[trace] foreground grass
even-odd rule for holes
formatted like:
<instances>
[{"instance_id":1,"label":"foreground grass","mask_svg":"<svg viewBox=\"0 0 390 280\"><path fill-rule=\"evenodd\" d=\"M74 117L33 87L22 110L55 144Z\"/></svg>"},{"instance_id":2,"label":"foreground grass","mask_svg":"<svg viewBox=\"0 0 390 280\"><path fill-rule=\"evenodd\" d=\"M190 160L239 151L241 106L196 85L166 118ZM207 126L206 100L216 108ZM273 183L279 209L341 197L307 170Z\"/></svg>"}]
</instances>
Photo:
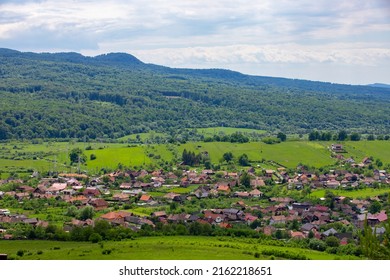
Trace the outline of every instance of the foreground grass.
<instances>
[{"instance_id":1,"label":"foreground grass","mask_svg":"<svg viewBox=\"0 0 390 280\"><path fill-rule=\"evenodd\" d=\"M316 251L298 248L282 247L258 244L258 239L222 237L201 237L175 236L173 237L145 237L132 240L116 242L112 241L104 242L100 244L95 244L84 242L35 241L0 241L0 253L4 253L8 254L10 258L28 260L36 259L49 260L141 260L226 260L244 260L257 259L254 253L258 253L259 259L268 259L272 256L266 255L262 255L262 250L274 250L283 253L300 254L305 256L309 259L320 260L345 259L354 258L350 256L339 256ZM23 256L16 256L19 250L23 250Z\"/></svg>"}]
</instances>

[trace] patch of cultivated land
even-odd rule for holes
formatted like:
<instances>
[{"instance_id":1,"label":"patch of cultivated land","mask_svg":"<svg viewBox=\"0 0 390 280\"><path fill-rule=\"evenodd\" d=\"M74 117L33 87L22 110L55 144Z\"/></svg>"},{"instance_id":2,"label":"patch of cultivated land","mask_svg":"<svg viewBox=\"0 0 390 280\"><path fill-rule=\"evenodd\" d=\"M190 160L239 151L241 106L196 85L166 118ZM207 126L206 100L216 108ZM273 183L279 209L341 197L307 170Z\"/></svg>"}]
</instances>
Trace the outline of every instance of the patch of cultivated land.
<instances>
[{"instance_id":1,"label":"patch of cultivated land","mask_svg":"<svg viewBox=\"0 0 390 280\"><path fill-rule=\"evenodd\" d=\"M121 260L176 260L241 260L268 259L272 257L278 259L282 259L287 255L295 256L299 258L303 257L316 260L346 259L355 258L351 256L338 256L312 250L259 244L259 239L219 237L192 237L180 236L166 237L145 237L132 240L116 242L109 241L98 244L83 242L36 241L35 240L23 241L21 240L9 241L0 240L1 253L7 253L11 258L27 260L35 260L39 259L46 260ZM16 256L19 250L23 250L23 256Z\"/></svg>"}]
</instances>

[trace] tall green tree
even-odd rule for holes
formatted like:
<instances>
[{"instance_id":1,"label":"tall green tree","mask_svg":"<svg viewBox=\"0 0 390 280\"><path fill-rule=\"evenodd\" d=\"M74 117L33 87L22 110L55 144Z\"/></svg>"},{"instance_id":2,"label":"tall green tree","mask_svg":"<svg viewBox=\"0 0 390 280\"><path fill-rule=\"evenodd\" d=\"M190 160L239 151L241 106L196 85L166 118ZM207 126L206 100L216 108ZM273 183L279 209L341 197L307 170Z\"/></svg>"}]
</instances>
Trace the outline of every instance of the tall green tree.
<instances>
[{"instance_id":1,"label":"tall green tree","mask_svg":"<svg viewBox=\"0 0 390 280\"><path fill-rule=\"evenodd\" d=\"M280 139L281 143L282 142L286 141L287 137L287 135L281 132L280 131L277 135L277 138Z\"/></svg>"},{"instance_id":2,"label":"tall green tree","mask_svg":"<svg viewBox=\"0 0 390 280\"><path fill-rule=\"evenodd\" d=\"M85 163L87 159L86 155L84 154L82 149L80 148L75 148L70 151L69 156L71 163L71 164L80 162L81 163Z\"/></svg>"},{"instance_id":3,"label":"tall green tree","mask_svg":"<svg viewBox=\"0 0 390 280\"><path fill-rule=\"evenodd\" d=\"M249 174L247 173L249 172L244 171L240 177L240 181L241 185L245 186L246 188L250 188L250 184L251 178Z\"/></svg>"},{"instance_id":4,"label":"tall green tree","mask_svg":"<svg viewBox=\"0 0 390 280\"><path fill-rule=\"evenodd\" d=\"M248 156L246 155L248 154L243 153L245 154L243 154L240 156L238 161L241 166L248 166L250 165Z\"/></svg>"},{"instance_id":5,"label":"tall green tree","mask_svg":"<svg viewBox=\"0 0 390 280\"><path fill-rule=\"evenodd\" d=\"M223 159L227 162L228 162L232 161L234 157L232 153L233 152L227 152L223 154Z\"/></svg>"}]
</instances>

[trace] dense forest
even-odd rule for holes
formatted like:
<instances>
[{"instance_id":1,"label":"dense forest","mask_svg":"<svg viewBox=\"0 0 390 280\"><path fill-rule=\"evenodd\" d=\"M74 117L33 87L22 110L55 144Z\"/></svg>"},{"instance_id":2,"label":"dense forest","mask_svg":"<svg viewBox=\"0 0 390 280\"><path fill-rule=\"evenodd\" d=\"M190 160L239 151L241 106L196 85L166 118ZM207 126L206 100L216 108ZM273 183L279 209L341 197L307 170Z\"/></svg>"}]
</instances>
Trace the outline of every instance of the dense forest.
<instances>
[{"instance_id":1,"label":"dense forest","mask_svg":"<svg viewBox=\"0 0 390 280\"><path fill-rule=\"evenodd\" d=\"M221 69L198 70L192 69L177 69L143 63L132 55L121 53L114 53L92 57L86 57L76 53L26 53L0 48L0 140L11 139L55 138L117 138L128 134L155 131L173 132L185 128L221 126L262 129L277 133L308 133L313 130L326 131L335 131L343 129L350 133L362 133L385 134L390 132L390 89L383 87L355 86L298 80L244 75L240 73Z\"/></svg>"}]
</instances>

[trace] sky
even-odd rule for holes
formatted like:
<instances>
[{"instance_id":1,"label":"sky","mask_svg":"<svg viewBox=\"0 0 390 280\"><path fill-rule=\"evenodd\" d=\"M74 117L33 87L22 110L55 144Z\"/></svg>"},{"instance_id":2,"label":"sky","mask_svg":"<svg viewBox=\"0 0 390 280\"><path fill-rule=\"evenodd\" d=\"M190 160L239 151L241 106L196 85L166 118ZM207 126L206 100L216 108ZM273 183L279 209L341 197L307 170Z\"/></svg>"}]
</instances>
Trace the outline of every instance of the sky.
<instances>
[{"instance_id":1,"label":"sky","mask_svg":"<svg viewBox=\"0 0 390 280\"><path fill-rule=\"evenodd\" d=\"M348 84L390 83L390 0L207 0L39 0L0 0L0 47L22 51L43 52L77 52L90 56L113 52L125 52L136 56L144 62L179 68L221 68L235 70L246 74L303 79Z\"/></svg>"}]
</instances>

